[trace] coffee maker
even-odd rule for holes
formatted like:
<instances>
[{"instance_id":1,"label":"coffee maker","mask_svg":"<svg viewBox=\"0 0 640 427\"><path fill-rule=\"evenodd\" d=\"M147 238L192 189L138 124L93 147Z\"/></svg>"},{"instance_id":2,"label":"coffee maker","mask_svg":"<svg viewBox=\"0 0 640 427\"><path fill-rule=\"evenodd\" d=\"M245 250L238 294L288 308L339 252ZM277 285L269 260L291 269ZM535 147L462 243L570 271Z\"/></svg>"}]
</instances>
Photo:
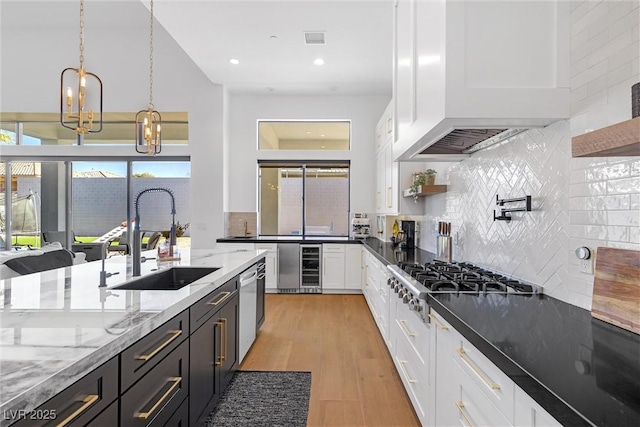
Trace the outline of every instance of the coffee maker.
<instances>
[{"instance_id":1,"label":"coffee maker","mask_svg":"<svg viewBox=\"0 0 640 427\"><path fill-rule=\"evenodd\" d=\"M401 220L401 229L404 234L404 239L405 245L404 245L406 249L415 249L415 221L405 220Z\"/></svg>"}]
</instances>

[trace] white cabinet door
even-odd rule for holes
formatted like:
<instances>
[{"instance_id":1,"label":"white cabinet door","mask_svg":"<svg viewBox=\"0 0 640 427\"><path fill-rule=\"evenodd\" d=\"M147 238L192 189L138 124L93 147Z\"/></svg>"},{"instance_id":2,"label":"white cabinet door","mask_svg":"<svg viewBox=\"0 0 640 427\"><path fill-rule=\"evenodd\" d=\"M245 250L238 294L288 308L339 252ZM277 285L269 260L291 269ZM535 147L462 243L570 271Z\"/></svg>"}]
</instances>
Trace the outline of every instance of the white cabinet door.
<instances>
[{"instance_id":1,"label":"white cabinet door","mask_svg":"<svg viewBox=\"0 0 640 427\"><path fill-rule=\"evenodd\" d=\"M384 179L385 183L384 190L384 198L385 202L384 206L387 213L398 213L398 200L399 196L398 179L398 163L393 161L393 148L391 144L388 144L384 150L384 173L385 171Z\"/></svg>"},{"instance_id":2,"label":"white cabinet door","mask_svg":"<svg viewBox=\"0 0 640 427\"><path fill-rule=\"evenodd\" d=\"M382 213L386 212L385 205L385 189L384 191L385 183L385 154L383 149L382 151L378 152L376 156L376 213Z\"/></svg>"},{"instance_id":3,"label":"white cabinet door","mask_svg":"<svg viewBox=\"0 0 640 427\"><path fill-rule=\"evenodd\" d=\"M322 285L323 290L338 289L345 289L345 245L323 244Z\"/></svg>"},{"instance_id":4,"label":"white cabinet door","mask_svg":"<svg viewBox=\"0 0 640 427\"><path fill-rule=\"evenodd\" d=\"M528 395L523 390L516 386L515 391L515 420L514 425L517 427L524 427L528 426L533 427L558 427L562 425Z\"/></svg>"},{"instance_id":5,"label":"white cabinet door","mask_svg":"<svg viewBox=\"0 0 640 427\"><path fill-rule=\"evenodd\" d=\"M415 37L416 17L415 13L416 7L416 0L398 0L395 7L394 22L394 64L395 78L393 84L393 94L395 118L395 127L394 140L405 137L415 121L416 113L416 100L415 75L416 67L415 63L416 55Z\"/></svg>"},{"instance_id":6,"label":"white cabinet door","mask_svg":"<svg viewBox=\"0 0 640 427\"><path fill-rule=\"evenodd\" d=\"M459 424L459 415L455 405L456 399L456 391L454 371L454 364L452 356L452 350L454 345L453 338L453 328L436 313L432 310L429 315L432 325L435 325L436 337L436 353L435 367L436 371L435 398L435 426L451 426Z\"/></svg>"},{"instance_id":7,"label":"white cabinet door","mask_svg":"<svg viewBox=\"0 0 640 427\"><path fill-rule=\"evenodd\" d=\"M363 260L364 250L360 244L352 244L346 245L345 256L346 263L345 268L345 289L360 289L362 288L364 273L364 258Z\"/></svg>"}]
</instances>

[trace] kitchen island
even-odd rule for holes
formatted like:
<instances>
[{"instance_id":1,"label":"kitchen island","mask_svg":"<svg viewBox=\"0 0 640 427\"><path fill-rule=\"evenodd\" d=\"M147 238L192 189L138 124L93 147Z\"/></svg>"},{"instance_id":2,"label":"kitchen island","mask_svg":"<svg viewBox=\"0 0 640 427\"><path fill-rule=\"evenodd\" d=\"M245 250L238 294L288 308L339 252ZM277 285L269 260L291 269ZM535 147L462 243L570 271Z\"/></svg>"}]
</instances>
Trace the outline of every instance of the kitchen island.
<instances>
[{"instance_id":1,"label":"kitchen island","mask_svg":"<svg viewBox=\"0 0 640 427\"><path fill-rule=\"evenodd\" d=\"M263 251L193 250L181 250L180 261L161 262L151 259L141 264L141 276L172 267L216 267L216 271L177 290L118 290L113 288L132 279L131 257L112 257L106 261L106 272L114 274L107 279L107 287L99 288L101 262L93 262L0 281L0 289L3 305L0 314L2 333L0 352L0 397L1 425L8 425L25 415L19 411L31 411L84 377L89 372L105 364L167 322L181 315L196 303L231 281L240 273L261 259ZM152 252L142 256L152 257L156 255Z\"/></svg>"}]
</instances>

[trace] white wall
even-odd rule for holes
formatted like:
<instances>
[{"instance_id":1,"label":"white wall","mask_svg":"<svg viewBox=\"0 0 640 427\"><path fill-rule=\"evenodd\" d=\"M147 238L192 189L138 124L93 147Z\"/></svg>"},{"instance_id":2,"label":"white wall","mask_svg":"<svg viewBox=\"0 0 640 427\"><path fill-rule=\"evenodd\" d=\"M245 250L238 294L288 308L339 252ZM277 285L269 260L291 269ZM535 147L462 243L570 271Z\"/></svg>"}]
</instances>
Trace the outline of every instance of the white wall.
<instances>
[{"instance_id":1,"label":"white wall","mask_svg":"<svg viewBox=\"0 0 640 427\"><path fill-rule=\"evenodd\" d=\"M257 211L257 159L312 159L351 160L351 186L350 191L352 212L373 212L375 201L372 196L375 192L375 126L389 101L388 97L378 96L295 96L261 95L238 95L230 95L229 106L230 129L228 142L229 162L228 203L225 207L225 211ZM322 119L351 120L351 151L257 151L257 120L286 120L288 119Z\"/></svg>"},{"instance_id":2,"label":"white wall","mask_svg":"<svg viewBox=\"0 0 640 427\"><path fill-rule=\"evenodd\" d=\"M640 250L640 157L615 157L571 158L571 136L583 132L585 128L596 129L631 118L631 85L640 81L639 63L640 51L639 47L640 1L572 2L572 52L571 59L572 89L572 119L557 122L543 129L533 129L514 138L509 142L476 153L469 159L451 166L442 176L450 186L446 194L423 198L426 215L422 219L421 246L428 250L435 250L435 225L438 220L453 222L453 234L459 233L459 240L454 250L454 258L475 262L544 286L546 294L590 310L593 290L593 274L581 273L573 250L584 245L594 250L599 246L624 248ZM533 197L533 211L529 213L514 213L511 223L492 220L496 193L502 198L520 197L529 194Z\"/></svg>"},{"instance_id":3,"label":"white wall","mask_svg":"<svg viewBox=\"0 0 640 427\"><path fill-rule=\"evenodd\" d=\"M192 246L197 248L210 247L215 238L223 236L223 187L224 91L222 87L211 83L160 25L156 25L154 39L154 104L158 111L187 111L189 118L189 148L187 153L191 155L192 190L191 207ZM78 18L78 2L58 2L3 2L1 20L0 112L57 112L59 108L59 80L61 72L65 67L78 67L78 25L62 26L55 18L61 14ZM85 16L99 16L99 25L85 27L85 68L102 78L104 89L104 111L117 112L134 112L147 107L149 93L149 32L148 25L149 11L139 2L90 2L85 5ZM135 29L121 24L119 20L131 22L137 19L141 25ZM33 22L47 22L43 17L52 17L44 27L34 28ZM131 155L119 148L115 155Z\"/></svg>"}]
</instances>

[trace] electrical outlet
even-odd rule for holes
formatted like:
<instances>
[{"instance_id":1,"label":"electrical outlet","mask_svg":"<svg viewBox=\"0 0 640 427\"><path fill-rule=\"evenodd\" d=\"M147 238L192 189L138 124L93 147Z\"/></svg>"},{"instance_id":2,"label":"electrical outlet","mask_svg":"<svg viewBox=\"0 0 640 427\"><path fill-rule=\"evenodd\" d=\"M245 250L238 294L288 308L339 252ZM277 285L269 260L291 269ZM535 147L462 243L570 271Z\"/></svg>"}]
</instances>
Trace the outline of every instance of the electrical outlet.
<instances>
[{"instance_id":1,"label":"electrical outlet","mask_svg":"<svg viewBox=\"0 0 640 427\"><path fill-rule=\"evenodd\" d=\"M582 273L589 274L593 274L593 267L592 258L588 259L580 260L580 270Z\"/></svg>"}]
</instances>

